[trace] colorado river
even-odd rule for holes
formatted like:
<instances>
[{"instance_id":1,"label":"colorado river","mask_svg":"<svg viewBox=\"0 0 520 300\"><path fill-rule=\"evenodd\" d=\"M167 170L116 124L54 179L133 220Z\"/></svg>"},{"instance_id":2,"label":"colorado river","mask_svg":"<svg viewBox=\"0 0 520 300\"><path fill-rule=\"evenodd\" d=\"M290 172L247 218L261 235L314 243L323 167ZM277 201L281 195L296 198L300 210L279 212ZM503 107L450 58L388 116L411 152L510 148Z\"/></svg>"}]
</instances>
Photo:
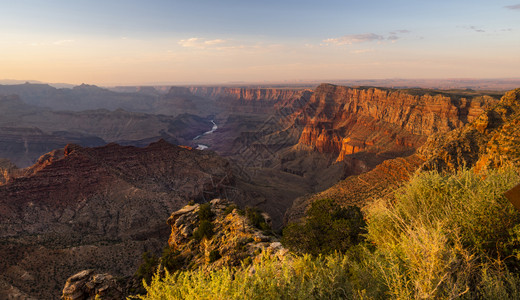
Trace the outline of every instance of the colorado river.
<instances>
[{"instance_id":1,"label":"colorado river","mask_svg":"<svg viewBox=\"0 0 520 300\"><path fill-rule=\"evenodd\" d=\"M211 121L213 124L213 126L211 130L203 133L203 134L197 136L193 139L194 141L198 139L203 136L210 134L211 134L218 129L218 127L214 120L211 120ZM197 148L195 149L202 150L207 149L209 146L202 144L198 144Z\"/></svg>"}]
</instances>

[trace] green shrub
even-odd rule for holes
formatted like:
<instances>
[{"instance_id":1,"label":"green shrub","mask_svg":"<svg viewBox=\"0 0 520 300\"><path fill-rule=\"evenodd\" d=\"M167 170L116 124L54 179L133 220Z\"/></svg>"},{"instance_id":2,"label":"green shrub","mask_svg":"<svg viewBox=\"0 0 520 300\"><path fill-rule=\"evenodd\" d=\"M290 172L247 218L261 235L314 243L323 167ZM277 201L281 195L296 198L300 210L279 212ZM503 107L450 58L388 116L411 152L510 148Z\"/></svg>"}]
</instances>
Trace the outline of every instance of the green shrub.
<instances>
[{"instance_id":1,"label":"green shrub","mask_svg":"<svg viewBox=\"0 0 520 300\"><path fill-rule=\"evenodd\" d=\"M214 226L212 222L207 220L204 220L199 223L199 227L193 232L193 237L197 240L202 240L205 236L205 238L209 239L213 236L214 232L213 230Z\"/></svg>"},{"instance_id":2,"label":"green shrub","mask_svg":"<svg viewBox=\"0 0 520 300\"><path fill-rule=\"evenodd\" d=\"M265 231L269 231L271 230L270 226L266 223L264 216L262 214L259 209L251 207L246 207L245 214L251 225L258 229Z\"/></svg>"},{"instance_id":3,"label":"green shrub","mask_svg":"<svg viewBox=\"0 0 520 300\"><path fill-rule=\"evenodd\" d=\"M198 213L199 221L211 221L215 215L211 209L211 204L209 203L205 203L200 205Z\"/></svg>"},{"instance_id":4,"label":"green shrub","mask_svg":"<svg viewBox=\"0 0 520 300\"><path fill-rule=\"evenodd\" d=\"M219 250L215 249L216 250L212 250L209 255L209 262L212 263L216 261L222 257Z\"/></svg>"},{"instance_id":5,"label":"green shrub","mask_svg":"<svg viewBox=\"0 0 520 300\"><path fill-rule=\"evenodd\" d=\"M347 255L336 254L324 257L303 256L281 261L266 254L250 265L243 264L243 267L236 269L224 268L210 272L200 269L193 271L178 272L174 274L167 274L163 279L156 275L150 285L146 285L147 295L138 297L140 299L250 299L254 300L275 299L363 299L368 297L381 298L383 294L374 295L367 291L355 291L350 283L352 260Z\"/></svg>"},{"instance_id":6,"label":"green shrub","mask_svg":"<svg viewBox=\"0 0 520 300\"><path fill-rule=\"evenodd\" d=\"M226 208L224 212L224 215L227 215L233 212L233 210L237 208L237 206L233 204L234 205L230 205L227 207Z\"/></svg>"},{"instance_id":7,"label":"green shrub","mask_svg":"<svg viewBox=\"0 0 520 300\"><path fill-rule=\"evenodd\" d=\"M244 260L243 258L242 265L246 267L252 264L252 258L249 256L247 256Z\"/></svg>"},{"instance_id":8,"label":"green shrub","mask_svg":"<svg viewBox=\"0 0 520 300\"><path fill-rule=\"evenodd\" d=\"M172 249L168 246L163 250L160 262L162 267L169 271L169 272L173 272L181 268L183 264L183 260L179 257L180 252Z\"/></svg>"},{"instance_id":9,"label":"green shrub","mask_svg":"<svg viewBox=\"0 0 520 300\"><path fill-rule=\"evenodd\" d=\"M135 274L136 277L141 280L145 280L148 284L151 281L152 277L155 273L157 270L158 263L159 261L157 257L152 254L148 252L144 252L142 255L142 262L139 266L138 269Z\"/></svg>"},{"instance_id":10,"label":"green shrub","mask_svg":"<svg viewBox=\"0 0 520 300\"><path fill-rule=\"evenodd\" d=\"M315 255L331 253L335 251L345 252L346 250L362 241L366 225L361 212L358 206L341 207L332 200L328 199L322 199L312 203L307 213L307 218L304 224L298 224L294 223L287 226L283 231L282 243L291 250Z\"/></svg>"}]
</instances>

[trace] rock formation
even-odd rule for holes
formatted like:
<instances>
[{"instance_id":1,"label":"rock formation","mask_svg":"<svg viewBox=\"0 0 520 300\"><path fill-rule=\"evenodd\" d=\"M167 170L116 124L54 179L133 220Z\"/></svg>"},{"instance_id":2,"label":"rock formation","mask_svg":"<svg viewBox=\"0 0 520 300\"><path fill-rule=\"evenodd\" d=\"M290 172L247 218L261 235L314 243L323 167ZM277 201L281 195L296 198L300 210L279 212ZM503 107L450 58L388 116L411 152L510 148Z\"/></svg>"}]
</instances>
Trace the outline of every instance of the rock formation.
<instances>
[{"instance_id":1,"label":"rock formation","mask_svg":"<svg viewBox=\"0 0 520 300\"><path fill-rule=\"evenodd\" d=\"M463 129L465 124L482 123L481 119L489 113L482 114L486 109L499 102L492 97L479 95L471 98L461 95L420 90L396 90L372 88L350 88L324 84L318 87L305 108L297 117L293 117L303 128L298 144L295 148L298 154L290 154L294 157L302 156L299 152L312 150L336 157L335 163L341 162L348 163L348 169L352 171L342 180L323 191L296 199L285 215L285 222L293 221L303 217L306 209L312 201L322 198L331 198L345 205L362 205L372 199L385 196L407 179L426 161L442 156L442 151L436 143L450 143L453 135L468 135L454 152L466 152L466 157L477 156L482 143L477 130L469 131ZM305 174L299 166L294 167L294 159L288 158L281 165L290 165L293 170L300 168L301 174ZM419 148L420 155L414 155L415 150Z\"/></svg>"},{"instance_id":2,"label":"rock formation","mask_svg":"<svg viewBox=\"0 0 520 300\"><path fill-rule=\"evenodd\" d=\"M180 114L175 117L132 112L125 111L120 109L113 111L102 109L78 112L66 111L53 111L24 103L18 96L0 96L0 158L8 158L21 168L32 165L39 156L55 149L62 148L67 144L72 143L87 147L102 146L109 142L143 147L162 138L176 144L192 145L192 138L210 129L212 125L209 118L186 114Z\"/></svg>"},{"instance_id":3,"label":"rock formation","mask_svg":"<svg viewBox=\"0 0 520 300\"><path fill-rule=\"evenodd\" d=\"M463 98L440 94L433 95L429 94L416 95L405 91L380 89L376 88L352 88L323 84L317 88L306 106L297 118L298 122L304 127L298 143L304 145L310 146L318 152L336 153L339 161L343 160L346 156L364 151L373 152L402 152L414 149L421 145L429 135L439 132L443 133L459 127L477 117L494 99L490 97Z\"/></svg>"},{"instance_id":4,"label":"rock formation","mask_svg":"<svg viewBox=\"0 0 520 300\"><path fill-rule=\"evenodd\" d=\"M368 202L372 201L378 198L391 196L394 190L413 176L414 172L425 162L419 156L414 154L409 156L386 160L371 170L362 174L349 176L323 191L295 199L292 205L287 211L284 219L285 223L295 222L305 217L305 213L307 209L313 201L321 199L332 199L344 206L356 205L362 207Z\"/></svg>"},{"instance_id":5,"label":"rock formation","mask_svg":"<svg viewBox=\"0 0 520 300\"><path fill-rule=\"evenodd\" d=\"M228 162L213 153L174 146L164 141L160 141L143 148L112 144L96 148L87 148L76 145L68 145L62 150L54 151L41 157L37 164L10 178L0 188L0 257L2 257L0 269L0 286L7 286L6 290L18 290L30 296L41 299L56 299L67 277L83 269L95 269L102 273L107 272L116 276L126 276L134 273L140 260L140 254L146 250L157 251L161 248L168 230L165 221L171 212L183 206L191 200L201 201L220 196L226 187L233 184L234 179ZM9 297L0 292L0 298Z\"/></svg>"},{"instance_id":6,"label":"rock formation","mask_svg":"<svg viewBox=\"0 0 520 300\"><path fill-rule=\"evenodd\" d=\"M184 267L196 268L203 266L210 269L225 266L239 266L245 258L253 257L265 250L280 254L286 252L274 236L268 234L260 228L256 228L242 211L228 201L221 199L215 199L210 202L210 209L214 215L211 222L214 234L201 240L194 239L194 233L202 226L199 216L200 204L186 206L171 215L168 220L171 230L168 242L171 249L177 252L180 260L184 262ZM262 218L269 223L269 216L263 213Z\"/></svg>"},{"instance_id":7,"label":"rock formation","mask_svg":"<svg viewBox=\"0 0 520 300\"><path fill-rule=\"evenodd\" d=\"M231 202L218 198L202 205L197 203L188 205L172 213L167 222L171 229L167 247L163 252L163 256L157 261L157 265L149 266L152 273L161 272L165 269L171 271L184 270L201 268L208 271L223 267L241 266L261 257L261 253L275 256L279 258L285 257L288 252L272 234L267 232L270 219L267 214L254 211L255 216L251 215L252 210L244 212ZM117 280L110 274L99 274L91 269L86 269L68 278L63 289L62 300L103 299L107 300L118 299L133 295L137 290L135 286L140 284L141 280L139 271L134 277ZM210 234L203 236L197 234L203 226L204 221L211 224ZM261 223L265 230L258 228Z\"/></svg>"},{"instance_id":8,"label":"rock formation","mask_svg":"<svg viewBox=\"0 0 520 300\"><path fill-rule=\"evenodd\" d=\"M422 169L455 170L464 167L471 167L476 166L477 170L495 167L508 163L517 164L520 160L520 136L518 128L520 121L520 89L516 89L506 93L502 98L499 103L479 116L470 123L445 135L432 135L418 152L427 161Z\"/></svg>"},{"instance_id":9,"label":"rock formation","mask_svg":"<svg viewBox=\"0 0 520 300\"><path fill-rule=\"evenodd\" d=\"M122 289L119 285L114 277L108 274L94 274L94 270L84 270L68 278L65 285L61 299L62 300L93 300L97 299L110 300L119 300L124 298Z\"/></svg>"},{"instance_id":10,"label":"rock formation","mask_svg":"<svg viewBox=\"0 0 520 300\"><path fill-rule=\"evenodd\" d=\"M131 275L136 269L141 253L148 250L156 253L163 245L169 229L163 223L170 213L191 201L204 202L215 197L231 199L242 207L248 205L262 208L271 215L274 227L279 227L286 210L292 206L287 219L301 218L308 204L317 197L331 197L346 204L360 204L373 197L383 196L406 179L424 161L456 167L465 161L485 166L495 164L512 155L516 148L509 144L517 142L516 123L508 121L518 110L509 102L483 116L478 115L497 100L482 94L370 88L352 88L323 84L315 90L205 87L175 87L165 94L148 91L141 93L117 93L86 85L70 90L28 86L16 87L34 104L58 107L75 95L77 99L63 107L78 109L85 107L115 109L123 104L126 110L93 110L85 112L59 112L31 107L10 96L1 104L17 114L15 118L5 114L0 127L11 128L8 122L25 122L28 132L41 132L43 136L69 137L73 134L91 135L128 144L138 142L139 147L158 137L173 141L187 140L211 128L210 120L215 120L219 130L200 139L213 150L229 158L229 163L212 152L174 146L163 141L141 148L111 144L96 148L73 145L43 155L33 167L15 171L6 164L0 182L0 258L0 291L0 297L18 295L36 298L56 298L68 276L85 269L95 269L98 274L110 273L114 276ZM213 201L211 205L215 235L196 242L192 236L200 226L196 204L172 215L169 222L171 231L170 245L184 262L192 261L205 266L235 265L263 246L278 249L276 241L257 230L243 226L245 218L220 201ZM73 291L92 286L89 273L81 282ZM470 130L451 131L469 122L474 125ZM429 140L418 154L413 154L430 136ZM441 151L423 150L430 146ZM477 150L483 155L469 156ZM99 100L107 96L106 105ZM184 113L196 113L198 117Z\"/></svg>"}]
</instances>

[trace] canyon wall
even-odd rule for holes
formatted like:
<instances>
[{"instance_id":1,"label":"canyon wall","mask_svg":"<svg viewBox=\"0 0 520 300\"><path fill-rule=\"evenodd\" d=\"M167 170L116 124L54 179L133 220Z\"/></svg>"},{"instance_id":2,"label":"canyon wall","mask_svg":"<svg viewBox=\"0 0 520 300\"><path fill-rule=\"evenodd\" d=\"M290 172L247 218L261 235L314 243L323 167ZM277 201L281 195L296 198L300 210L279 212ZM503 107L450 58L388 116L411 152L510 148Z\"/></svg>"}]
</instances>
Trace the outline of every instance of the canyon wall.
<instances>
[{"instance_id":1,"label":"canyon wall","mask_svg":"<svg viewBox=\"0 0 520 300\"><path fill-rule=\"evenodd\" d=\"M274 102L285 101L292 98L301 97L302 94L310 90L285 89L279 88L255 88L213 87L195 86L193 87L172 87L168 94L174 96L184 96L191 95L211 99L227 99L251 101L261 101Z\"/></svg>"},{"instance_id":2,"label":"canyon wall","mask_svg":"<svg viewBox=\"0 0 520 300\"><path fill-rule=\"evenodd\" d=\"M272 113L278 108L303 98L308 99L312 93L310 90L302 89L264 88L218 87L206 87L201 86L197 87L172 87L165 98L178 99L186 99L190 97L196 97L191 100L190 104L200 107L202 104L200 99L212 100L207 105L215 105L215 112L220 112L227 113L232 112L262 114L267 114Z\"/></svg>"},{"instance_id":3,"label":"canyon wall","mask_svg":"<svg viewBox=\"0 0 520 300\"><path fill-rule=\"evenodd\" d=\"M429 135L438 132L447 132L464 124L474 119L490 104L495 102L494 98L485 96L472 98L457 97L438 93L434 95L424 93L420 95L410 93L406 91L371 88L351 88L326 84L322 84L317 88L304 108L298 115L294 116L295 122L303 127L298 144L310 147L319 152L338 154L338 160L343 160L348 155L363 151L376 152L400 152L416 148L422 144Z\"/></svg>"},{"instance_id":4,"label":"canyon wall","mask_svg":"<svg viewBox=\"0 0 520 300\"><path fill-rule=\"evenodd\" d=\"M165 221L171 212L187 204L191 200L202 201L225 195L224 189L235 182L229 163L212 152L194 150L172 145L164 141L160 141L143 148L110 144L102 147L88 148L72 144L44 155L35 165L3 178L0 188L0 299L11 299L17 294L20 298L57 299L67 277L81 270L92 268L119 276L130 276L136 271L144 251L159 252L165 244L168 234L168 227ZM4 170L10 168L7 162Z\"/></svg>"}]
</instances>

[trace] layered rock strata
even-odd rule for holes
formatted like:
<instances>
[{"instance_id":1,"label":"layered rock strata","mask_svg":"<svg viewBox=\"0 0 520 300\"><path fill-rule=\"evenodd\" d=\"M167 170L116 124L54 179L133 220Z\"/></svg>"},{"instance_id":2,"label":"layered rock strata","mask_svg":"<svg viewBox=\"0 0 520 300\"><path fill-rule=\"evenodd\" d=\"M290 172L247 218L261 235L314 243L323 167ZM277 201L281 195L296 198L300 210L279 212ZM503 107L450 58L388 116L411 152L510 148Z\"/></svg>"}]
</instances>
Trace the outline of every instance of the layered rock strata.
<instances>
[{"instance_id":1,"label":"layered rock strata","mask_svg":"<svg viewBox=\"0 0 520 300\"><path fill-rule=\"evenodd\" d=\"M506 164L520 164L520 89L516 89L506 93L498 104L479 116L470 123L445 135L433 134L418 152L426 161L423 169L449 170L453 171L464 167L469 168L475 166L477 170L496 167Z\"/></svg>"},{"instance_id":2,"label":"layered rock strata","mask_svg":"<svg viewBox=\"0 0 520 300\"><path fill-rule=\"evenodd\" d=\"M468 98L445 95L439 93L435 95L427 94L417 95L404 91L373 88L351 88L326 84L322 84L316 90L303 110L295 119L297 124L304 126L298 144L309 146L319 152L330 153L336 153L339 162L349 155L364 151L373 152L401 152L419 147L426 139L430 135L438 132L445 133L475 119L479 115L495 100L485 96L473 98Z\"/></svg>"},{"instance_id":3,"label":"layered rock strata","mask_svg":"<svg viewBox=\"0 0 520 300\"><path fill-rule=\"evenodd\" d=\"M42 156L36 164L9 178L0 187L0 281L0 285L8 287L0 292L0 299L12 296L3 292L14 291L39 299L57 299L67 277L83 269L95 269L102 273L110 273L116 276L127 276L134 273L140 261L141 253L147 250L157 252L164 244L164 238L169 232L164 222L171 212L183 206L191 200L202 201L225 194L224 189L233 184L234 179L228 162L213 153L175 146L162 140L143 148L111 144L96 148L87 148L76 145L70 145Z\"/></svg>"}]
</instances>

